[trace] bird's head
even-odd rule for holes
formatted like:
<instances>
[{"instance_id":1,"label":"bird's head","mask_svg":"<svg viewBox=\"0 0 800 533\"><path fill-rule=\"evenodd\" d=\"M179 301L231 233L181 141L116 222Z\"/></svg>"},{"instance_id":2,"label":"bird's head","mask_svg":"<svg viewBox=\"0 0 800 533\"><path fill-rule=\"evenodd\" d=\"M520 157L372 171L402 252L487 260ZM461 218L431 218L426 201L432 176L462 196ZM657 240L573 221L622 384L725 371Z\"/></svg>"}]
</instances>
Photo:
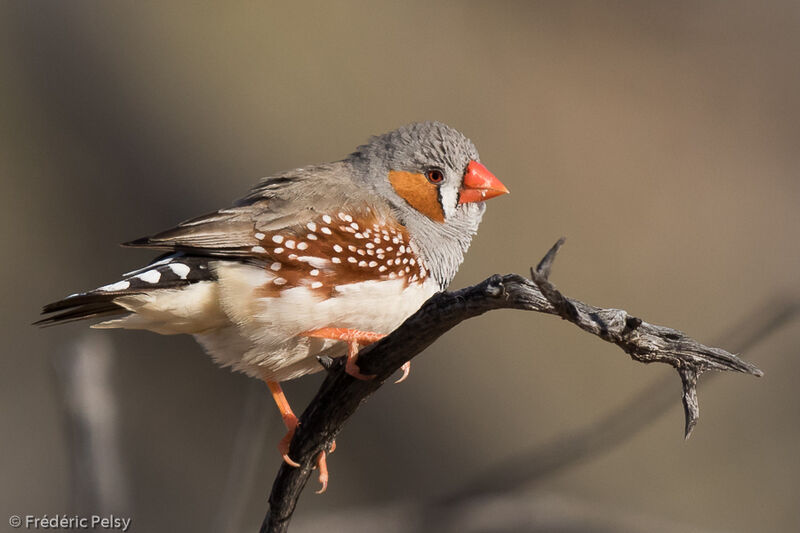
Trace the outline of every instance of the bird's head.
<instances>
[{"instance_id":1,"label":"bird's head","mask_svg":"<svg viewBox=\"0 0 800 533\"><path fill-rule=\"evenodd\" d=\"M433 271L439 270L438 280L443 287L452 279L479 224L485 208L484 200L510 192L481 162L477 150L472 142L460 132L438 121L412 124L373 138L349 157L357 178L370 187L393 208L398 218L406 227Z\"/></svg>"}]
</instances>

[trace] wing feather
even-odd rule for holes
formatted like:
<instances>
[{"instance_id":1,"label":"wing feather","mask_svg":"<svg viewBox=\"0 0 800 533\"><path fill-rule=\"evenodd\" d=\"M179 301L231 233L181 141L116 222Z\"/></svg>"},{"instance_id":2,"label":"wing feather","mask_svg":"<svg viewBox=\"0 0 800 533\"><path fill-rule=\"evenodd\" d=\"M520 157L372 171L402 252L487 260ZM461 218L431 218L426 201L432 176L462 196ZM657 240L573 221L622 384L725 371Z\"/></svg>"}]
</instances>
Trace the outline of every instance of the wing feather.
<instances>
[{"instance_id":1,"label":"wing feather","mask_svg":"<svg viewBox=\"0 0 800 533\"><path fill-rule=\"evenodd\" d=\"M358 193L348 196L331 194L331 190L341 190L354 193L346 161L300 169L263 180L245 196L227 208L185 221L170 229L148 236L127 242L122 246L131 247L181 251L214 256L242 258L252 255L252 248L260 244L255 234L304 224L317 216L320 208L335 208L358 197Z\"/></svg>"}]
</instances>

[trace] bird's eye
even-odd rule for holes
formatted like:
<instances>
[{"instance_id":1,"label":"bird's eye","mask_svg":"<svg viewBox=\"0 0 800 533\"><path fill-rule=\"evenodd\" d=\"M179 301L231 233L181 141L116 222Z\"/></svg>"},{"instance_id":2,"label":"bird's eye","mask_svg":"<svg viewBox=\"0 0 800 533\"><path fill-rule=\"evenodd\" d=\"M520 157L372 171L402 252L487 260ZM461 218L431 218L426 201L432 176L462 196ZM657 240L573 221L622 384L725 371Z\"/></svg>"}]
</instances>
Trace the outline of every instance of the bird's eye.
<instances>
[{"instance_id":1,"label":"bird's eye","mask_svg":"<svg viewBox=\"0 0 800 533\"><path fill-rule=\"evenodd\" d=\"M438 169L432 169L427 171L426 176L429 182L434 184L438 184L442 182L444 178L442 171Z\"/></svg>"}]
</instances>

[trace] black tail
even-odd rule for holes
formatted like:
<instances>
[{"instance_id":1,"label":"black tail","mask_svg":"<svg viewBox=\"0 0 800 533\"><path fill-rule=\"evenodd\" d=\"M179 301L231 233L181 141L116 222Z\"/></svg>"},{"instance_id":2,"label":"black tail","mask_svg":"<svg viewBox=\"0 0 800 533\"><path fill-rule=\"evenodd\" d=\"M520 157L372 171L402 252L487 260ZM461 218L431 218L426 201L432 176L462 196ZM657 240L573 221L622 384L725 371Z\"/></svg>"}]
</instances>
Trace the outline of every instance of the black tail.
<instances>
[{"instance_id":1,"label":"black tail","mask_svg":"<svg viewBox=\"0 0 800 533\"><path fill-rule=\"evenodd\" d=\"M91 292L66 298L49 304L43 307L42 314L57 313L33 323L36 325L44 327L85 319L125 314L130 312L112 301L120 294Z\"/></svg>"},{"instance_id":2,"label":"black tail","mask_svg":"<svg viewBox=\"0 0 800 533\"><path fill-rule=\"evenodd\" d=\"M117 282L88 292L72 295L43 307L42 314L56 313L38 321L33 325L50 326L85 319L126 314L130 312L118 304L114 303L115 299L126 295L147 293L155 290L180 288L196 282L217 279L209 264L210 258L203 256L188 256L181 252L171 252L158 257L147 266L124 275L123 279Z\"/></svg>"}]
</instances>

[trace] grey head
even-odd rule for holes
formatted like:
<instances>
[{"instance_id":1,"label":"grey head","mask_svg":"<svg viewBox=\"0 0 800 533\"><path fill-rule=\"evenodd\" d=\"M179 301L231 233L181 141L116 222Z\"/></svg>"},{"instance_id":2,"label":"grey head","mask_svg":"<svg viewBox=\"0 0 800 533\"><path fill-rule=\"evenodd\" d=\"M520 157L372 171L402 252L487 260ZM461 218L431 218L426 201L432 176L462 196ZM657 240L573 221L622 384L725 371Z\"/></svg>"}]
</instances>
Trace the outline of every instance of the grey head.
<instances>
[{"instance_id":1,"label":"grey head","mask_svg":"<svg viewBox=\"0 0 800 533\"><path fill-rule=\"evenodd\" d=\"M484 200L509 191L481 164L477 150L472 142L460 132L440 122L424 122L411 124L373 138L345 160L352 165L354 178L386 201L400 222L408 229L412 246L425 262L426 267L443 290L455 275L478 227L485 209Z\"/></svg>"}]
</instances>

